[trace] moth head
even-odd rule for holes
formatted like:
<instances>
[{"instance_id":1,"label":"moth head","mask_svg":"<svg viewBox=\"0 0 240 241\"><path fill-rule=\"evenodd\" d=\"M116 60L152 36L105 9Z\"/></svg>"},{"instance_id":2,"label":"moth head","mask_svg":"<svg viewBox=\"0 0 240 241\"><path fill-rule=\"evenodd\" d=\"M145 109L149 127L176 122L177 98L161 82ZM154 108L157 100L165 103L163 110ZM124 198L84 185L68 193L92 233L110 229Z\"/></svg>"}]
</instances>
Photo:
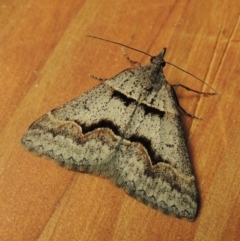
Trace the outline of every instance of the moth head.
<instances>
[{"instance_id":1,"label":"moth head","mask_svg":"<svg viewBox=\"0 0 240 241\"><path fill-rule=\"evenodd\" d=\"M156 56L152 56L150 60L152 64L159 66L161 66L163 68L166 64L165 60L164 59L165 54L167 49L165 48L163 48L161 52Z\"/></svg>"}]
</instances>

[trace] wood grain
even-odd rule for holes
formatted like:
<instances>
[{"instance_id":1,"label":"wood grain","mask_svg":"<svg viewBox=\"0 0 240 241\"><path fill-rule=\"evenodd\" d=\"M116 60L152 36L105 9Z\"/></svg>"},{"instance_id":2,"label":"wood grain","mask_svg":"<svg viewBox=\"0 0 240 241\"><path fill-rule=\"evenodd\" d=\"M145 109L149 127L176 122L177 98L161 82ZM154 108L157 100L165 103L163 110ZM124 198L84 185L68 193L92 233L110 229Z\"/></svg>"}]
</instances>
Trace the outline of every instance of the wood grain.
<instances>
[{"instance_id":1,"label":"wood grain","mask_svg":"<svg viewBox=\"0 0 240 241\"><path fill-rule=\"evenodd\" d=\"M239 80L240 36L239 1L193 1L132 1L60 0L56 1L38 0L11 0L0 2L0 102L0 223L0 240L171 240L239 240L240 232L240 166L239 162L240 130ZM201 204L196 222L180 220L151 209L136 201L105 179L66 170L47 158L40 158L27 151L20 142L22 136L32 122L46 112L70 100L98 84L97 80L89 78L88 73L105 78L113 76L122 70L128 68L129 64L122 55L120 46L84 37L89 34L121 42L154 55L158 54L164 46L169 48L165 59L200 77L217 90L218 96L206 97L197 95L178 88L177 92L182 106L189 112L202 117L203 121L193 120L187 117L182 118L194 171L197 178ZM165 69L165 74L170 83L181 83L195 89L208 91L209 87L168 65ZM127 50L128 55L144 64L148 63L149 57L133 51Z\"/></svg>"}]
</instances>

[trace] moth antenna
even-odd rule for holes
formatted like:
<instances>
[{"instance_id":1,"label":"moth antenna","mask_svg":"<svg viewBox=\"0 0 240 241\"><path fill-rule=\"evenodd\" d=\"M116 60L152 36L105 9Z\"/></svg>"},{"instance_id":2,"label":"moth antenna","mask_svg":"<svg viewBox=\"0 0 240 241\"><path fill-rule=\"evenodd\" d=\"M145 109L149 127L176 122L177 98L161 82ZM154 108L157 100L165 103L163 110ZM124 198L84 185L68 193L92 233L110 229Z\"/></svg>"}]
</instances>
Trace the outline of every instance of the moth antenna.
<instances>
[{"instance_id":1,"label":"moth antenna","mask_svg":"<svg viewBox=\"0 0 240 241\"><path fill-rule=\"evenodd\" d=\"M148 56L152 57L154 57L149 54L141 50L131 47L121 43L109 40L94 36L88 35L85 37L89 37L101 40L112 43L118 45L122 46L135 51L142 53Z\"/></svg>"},{"instance_id":2,"label":"moth antenna","mask_svg":"<svg viewBox=\"0 0 240 241\"><path fill-rule=\"evenodd\" d=\"M207 94L215 95L217 94L216 90L208 84L201 79L189 72L173 64L169 62L165 61L167 64L171 65L176 68L182 71L198 80L209 87L211 89L215 92L213 93L209 93Z\"/></svg>"}]
</instances>

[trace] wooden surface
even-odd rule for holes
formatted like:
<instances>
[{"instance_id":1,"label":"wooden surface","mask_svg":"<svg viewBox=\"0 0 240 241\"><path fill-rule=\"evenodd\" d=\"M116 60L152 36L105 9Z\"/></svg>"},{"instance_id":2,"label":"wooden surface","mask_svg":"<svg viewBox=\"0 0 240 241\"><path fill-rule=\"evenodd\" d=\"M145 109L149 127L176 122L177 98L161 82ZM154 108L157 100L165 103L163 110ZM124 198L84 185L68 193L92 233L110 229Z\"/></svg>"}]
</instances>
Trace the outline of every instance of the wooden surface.
<instances>
[{"instance_id":1,"label":"wooden surface","mask_svg":"<svg viewBox=\"0 0 240 241\"><path fill-rule=\"evenodd\" d=\"M240 35L239 0L217 1L213 0L205 1L186 0L180 1L153 1L141 0L137 1L61 0L10 0L6 1L0 0L0 7L0 173L0 240L136 240L239 240L240 234L240 160L239 156L240 136L240 87L239 83ZM19 141L30 124L46 112L66 102L97 85L98 81L88 77L89 73L105 78L111 77L130 66L122 54L119 46L84 37L89 34L121 42L154 55L158 54L163 47L169 47L165 59L200 77L217 90L218 95L209 97L200 96L182 89L177 90L181 105L189 112L202 117L203 121L196 120L183 116L182 118L190 154L200 194L200 205L198 217L193 223L172 217L151 209L136 201L105 179L85 174L72 172L60 167L49 159L38 157L26 150ZM209 87L168 65L165 69L165 74L170 83L181 83L195 89L209 91ZM149 63L149 57L133 51L127 50L128 55L144 64Z\"/></svg>"}]
</instances>

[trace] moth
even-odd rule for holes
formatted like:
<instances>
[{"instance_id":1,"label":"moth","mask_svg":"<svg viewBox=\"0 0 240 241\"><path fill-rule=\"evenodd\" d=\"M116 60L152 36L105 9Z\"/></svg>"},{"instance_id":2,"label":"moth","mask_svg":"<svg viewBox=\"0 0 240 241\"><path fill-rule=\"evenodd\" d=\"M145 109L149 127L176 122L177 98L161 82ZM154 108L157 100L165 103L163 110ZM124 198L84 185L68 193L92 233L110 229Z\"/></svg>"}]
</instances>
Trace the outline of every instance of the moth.
<instances>
[{"instance_id":1,"label":"moth","mask_svg":"<svg viewBox=\"0 0 240 241\"><path fill-rule=\"evenodd\" d=\"M148 65L124 70L115 76L104 81L94 88L65 104L47 113L31 124L31 125L22 139L23 146L37 154L47 156L53 159L62 166L74 171L85 172L105 177L109 179L128 194L145 204L164 213L173 215L180 218L194 219L197 213L198 203L198 195L195 178L193 174L180 119L180 110L184 111L180 106L174 88L167 81L162 70L166 64L164 57L167 49L165 47L158 55L152 56Z\"/></svg>"}]
</instances>

